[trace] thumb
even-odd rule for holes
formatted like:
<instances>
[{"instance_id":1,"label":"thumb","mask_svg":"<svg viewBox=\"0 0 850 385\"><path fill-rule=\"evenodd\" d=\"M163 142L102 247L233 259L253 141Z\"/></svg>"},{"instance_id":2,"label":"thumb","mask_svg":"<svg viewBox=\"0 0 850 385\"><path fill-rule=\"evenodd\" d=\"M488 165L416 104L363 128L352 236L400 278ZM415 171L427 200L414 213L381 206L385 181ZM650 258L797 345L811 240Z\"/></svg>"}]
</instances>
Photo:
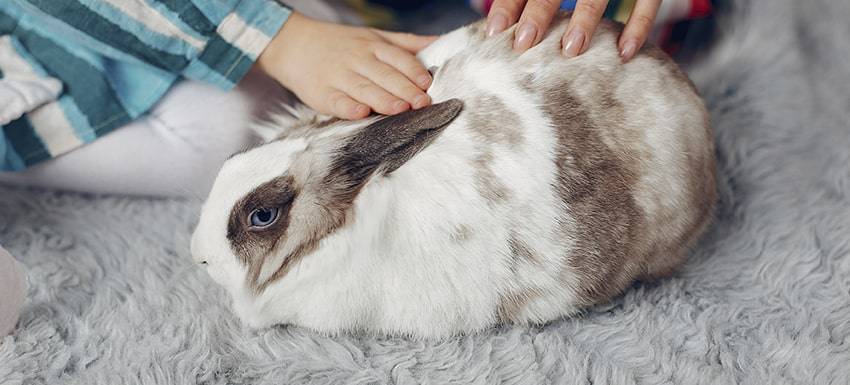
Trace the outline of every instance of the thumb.
<instances>
[{"instance_id":1,"label":"thumb","mask_svg":"<svg viewBox=\"0 0 850 385\"><path fill-rule=\"evenodd\" d=\"M384 39L393 44L413 53L417 53L429 45L439 37L437 36L429 35L427 36L404 33L391 32L376 30L376 33Z\"/></svg>"}]
</instances>

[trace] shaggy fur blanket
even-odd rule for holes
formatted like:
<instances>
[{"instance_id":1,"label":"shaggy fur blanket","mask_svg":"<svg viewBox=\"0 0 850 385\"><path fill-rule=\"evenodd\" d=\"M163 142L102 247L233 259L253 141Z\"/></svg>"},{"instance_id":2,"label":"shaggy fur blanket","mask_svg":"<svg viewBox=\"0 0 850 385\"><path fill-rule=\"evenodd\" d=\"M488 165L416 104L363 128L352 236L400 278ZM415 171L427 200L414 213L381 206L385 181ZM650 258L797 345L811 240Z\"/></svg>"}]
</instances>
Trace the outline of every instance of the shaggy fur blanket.
<instances>
[{"instance_id":1,"label":"shaggy fur blanket","mask_svg":"<svg viewBox=\"0 0 850 385\"><path fill-rule=\"evenodd\" d=\"M485 333L436 342L356 336L326 337L293 326L250 331L237 322L222 291L189 260L187 244L199 205L189 202L90 196L0 188L0 242L27 267L30 285L27 302L16 333L0 341L0 384L228 384L451 383L572 384L698 384L848 384L850 374L850 122L850 1L748 0L720 14L721 40L689 71L711 110L718 146L721 201L714 226L693 253L686 267L673 278L651 285L638 285L610 304L540 327L502 327Z\"/></svg>"}]
</instances>

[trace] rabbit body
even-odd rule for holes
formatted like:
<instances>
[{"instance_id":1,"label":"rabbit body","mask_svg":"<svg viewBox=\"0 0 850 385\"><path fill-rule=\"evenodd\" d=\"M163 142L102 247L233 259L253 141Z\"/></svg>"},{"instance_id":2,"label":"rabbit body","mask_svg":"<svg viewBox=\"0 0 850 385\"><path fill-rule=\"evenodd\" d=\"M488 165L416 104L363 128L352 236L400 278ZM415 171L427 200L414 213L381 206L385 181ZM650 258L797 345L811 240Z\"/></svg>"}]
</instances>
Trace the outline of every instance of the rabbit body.
<instances>
[{"instance_id":1,"label":"rabbit body","mask_svg":"<svg viewBox=\"0 0 850 385\"><path fill-rule=\"evenodd\" d=\"M688 250L709 223L716 196L712 136L706 111L692 85L673 62L655 47L646 47L630 62L622 65L616 48L619 26L603 22L586 53L570 60L560 55L560 40L568 20L563 14L542 42L521 55L511 51L512 29L485 40L482 21L448 33L419 54L435 76L428 92L437 106L444 101L440 129L419 130L391 151L395 129L365 133L364 127L377 121L346 122L313 118L288 123L283 115L269 126L284 130L271 142L233 157L225 164L205 206L192 245L195 258L207 262L210 275L231 293L238 316L252 327L293 324L328 333L356 331L434 338L485 329L499 323L538 324L559 318L616 296L636 281L666 277L682 264ZM258 230L243 221L259 207L276 205L286 210L270 230ZM412 142L421 147L400 158Z\"/></svg>"}]
</instances>

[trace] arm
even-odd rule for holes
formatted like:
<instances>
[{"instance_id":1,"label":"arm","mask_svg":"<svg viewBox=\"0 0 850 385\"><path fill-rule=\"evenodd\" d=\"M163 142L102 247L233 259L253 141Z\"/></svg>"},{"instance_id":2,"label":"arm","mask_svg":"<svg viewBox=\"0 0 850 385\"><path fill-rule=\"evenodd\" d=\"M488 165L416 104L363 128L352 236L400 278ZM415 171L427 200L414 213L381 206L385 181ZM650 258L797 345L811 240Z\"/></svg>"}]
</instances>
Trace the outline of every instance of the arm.
<instances>
[{"instance_id":1,"label":"arm","mask_svg":"<svg viewBox=\"0 0 850 385\"><path fill-rule=\"evenodd\" d=\"M383 114L392 114L429 105L431 100L424 91L430 84L431 78L427 71L414 57L416 52L431 42L433 38L336 25L313 20L271 0L212 1L198 0L150 0L140 5L122 0L28 0L33 7L81 33L83 41L97 52L121 60L134 60L166 72L213 84L225 89L232 87L255 65L301 98L306 104L320 112L350 119L363 118L373 111Z\"/></svg>"},{"instance_id":2,"label":"arm","mask_svg":"<svg viewBox=\"0 0 850 385\"><path fill-rule=\"evenodd\" d=\"M372 111L390 114L431 104L424 91L430 84L430 74L414 57L417 51L431 42L432 38L323 23L295 13L273 0L153 0L129 2L122 0L16 0L0 7L18 8L16 14L25 16L35 33L64 41L93 55L110 59L122 66L134 63L134 78L140 71L164 78L171 74L205 82L227 89L233 86L255 65L294 92L307 104L321 112L347 118L362 118ZM140 93L139 89L123 88L127 92ZM147 88L155 88L155 82L146 81ZM144 102L136 111L150 107Z\"/></svg>"}]
</instances>

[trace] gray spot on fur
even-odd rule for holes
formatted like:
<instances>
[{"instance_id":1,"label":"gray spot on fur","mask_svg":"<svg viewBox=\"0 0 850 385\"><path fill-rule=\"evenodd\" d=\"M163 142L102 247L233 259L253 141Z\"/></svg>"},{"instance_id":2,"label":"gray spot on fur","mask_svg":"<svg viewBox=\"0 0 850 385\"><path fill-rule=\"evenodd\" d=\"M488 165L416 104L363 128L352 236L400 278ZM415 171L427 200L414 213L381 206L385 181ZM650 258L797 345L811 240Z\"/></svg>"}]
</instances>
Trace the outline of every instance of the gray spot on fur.
<instances>
[{"instance_id":1,"label":"gray spot on fur","mask_svg":"<svg viewBox=\"0 0 850 385\"><path fill-rule=\"evenodd\" d=\"M526 73L519 76L519 80L517 82L522 89L527 92L534 94L538 92L537 88L534 85L534 75Z\"/></svg>"},{"instance_id":2,"label":"gray spot on fur","mask_svg":"<svg viewBox=\"0 0 850 385\"><path fill-rule=\"evenodd\" d=\"M512 147L519 146L524 140L521 122L518 116L507 107L497 96L489 94L485 94L471 99L468 103L470 107L468 113L469 126L472 131L478 134L485 143L494 144L499 144Z\"/></svg>"},{"instance_id":3,"label":"gray spot on fur","mask_svg":"<svg viewBox=\"0 0 850 385\"><path fill-rule=\"evenodd\" d=\"M530 302L536 298L541 297L543 293L538 288L530 288L521 291L501 294L499 304L496 310L496 318L503 323L523 323L522 312Z\"/></svg>"},{"instance_id":4,"label":"gray spot on fur","mask_svg":"<svg viewBox=\"0 0 850 385\"><path fill-rule=\"evenodd\" d=\"M493 146L499 146L511 149L517 149L526 140L523 136L521 122L518 116L507 108L501 100L494 95L485 94L470 100L466 115L470 131L478 136L485 149L478 156L474 161L476 187L480 195L486 199L490 205L495 205L505 201L510 198L510 189L503 183L495 172L493 164L494 160L493 151L506 151L502 148L497 149Z\"/></svg>"},{"instance_id":5,"label":"gray spot on fur","mask_svg":"<svg viewBox=\"0 0 850 385\"><path fill-rule=\"evenodd\" d=\"M576 271L582 284L579 290L581 301L589 304L605 300L619 293L630 284L644 256L635 254L644 218L631 193L638 175L627 159L620 158L603 143L598 133L611 127L602 122L594 121L587 110L571 92L569 86L547 89L544 95L546 112L553 119L558 141L557 167L559 174L557 189L576 221L575 234L568 234L576 239L570 271Z\"/></svg>"},{"instance_id":6,"label":"gray spot on fur","mask_svg":"<svg viewBox=\"0 0 850 385\"><path fill-rule=\"evenodd\" d=\"M480 195L485 198L490 205L496 205L501 203L508 199L510 195L510 190L505 186L494 172L492 168L493 156L491 152L485 152L477 157L474 162L475 172L475 181L476 187Z\"/></svg>"},{"instance_id":7,"label":"gray spot on fur","mask_svg":"<svg viewBox=\"0 0 850 385\"><path fill-rule=\"evenodd\" d=\"M512 256L514 263L525 262L531 262L536 260L534 253L527 243L523 240L515 233L511 233L511 234L508 240L508 246Z\"/></svg>"}]
</instances>

